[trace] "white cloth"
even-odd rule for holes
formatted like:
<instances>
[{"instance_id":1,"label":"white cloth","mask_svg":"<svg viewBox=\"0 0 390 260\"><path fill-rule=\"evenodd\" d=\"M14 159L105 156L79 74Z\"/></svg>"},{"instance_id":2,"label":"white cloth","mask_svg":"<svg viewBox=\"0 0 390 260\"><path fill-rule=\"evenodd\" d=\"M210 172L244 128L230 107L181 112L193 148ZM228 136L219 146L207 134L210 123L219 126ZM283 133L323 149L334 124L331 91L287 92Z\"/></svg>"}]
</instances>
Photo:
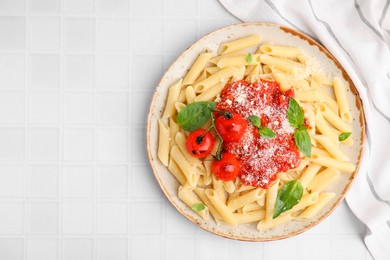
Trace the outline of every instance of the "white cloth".
<instances>
[{"instance_id":1,"label":"white cloth","mask_svg":"<svg viewBox=\"0 0 390 260\"><path fill-rule=\"evenodd\" d=\"M390 39L389 35L390 25L390 0L350 0L346 1L334 0L321 1L317 0L304 0L300 1L282 0L220 0L227 10L244 22L273 22L294 28L315 38L331 52L340 62L346 70L357 87L364 106L367 127L367 131L364 155L360 171L347 197L347 203L356 216L368 226L368 232L364 239L367 247L375 260L390 260Z\"/></svg>"}]
</instances>

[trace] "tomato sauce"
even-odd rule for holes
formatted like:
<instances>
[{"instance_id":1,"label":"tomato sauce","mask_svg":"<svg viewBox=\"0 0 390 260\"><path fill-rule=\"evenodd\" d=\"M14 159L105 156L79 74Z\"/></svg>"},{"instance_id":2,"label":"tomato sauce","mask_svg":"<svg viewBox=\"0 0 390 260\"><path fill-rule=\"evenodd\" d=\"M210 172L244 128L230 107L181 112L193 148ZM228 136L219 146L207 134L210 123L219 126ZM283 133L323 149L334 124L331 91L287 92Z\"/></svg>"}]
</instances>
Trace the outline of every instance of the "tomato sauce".
<instances>
[{"instance_id":1,"label":"tomato sauce","mask_svg":"<svg viewBox=\"0 0 390 260\"><path fill-rule=\"evenodd\" d=\"M277 178L277 174L297 167L300 162L300 154L294 142L294 129L287 120L287 110L290 97L294 96L293 90L282 93L277 82L269 81L261 81L257 83L251 83L244 81L238 81L225 86L217 103L217 109L239 114L246 119L250 116L258 116L261 120L261 125L266 126L271 129L276 133L276 137L267 139L259 135L258 128L248 121L248 126L244 134L241 139L235 142L224 143L223 150L234 154L238 159L241 167L239 177L244 184L263 188L268 188L273 181Z\"/></svg>"}]
</instances>

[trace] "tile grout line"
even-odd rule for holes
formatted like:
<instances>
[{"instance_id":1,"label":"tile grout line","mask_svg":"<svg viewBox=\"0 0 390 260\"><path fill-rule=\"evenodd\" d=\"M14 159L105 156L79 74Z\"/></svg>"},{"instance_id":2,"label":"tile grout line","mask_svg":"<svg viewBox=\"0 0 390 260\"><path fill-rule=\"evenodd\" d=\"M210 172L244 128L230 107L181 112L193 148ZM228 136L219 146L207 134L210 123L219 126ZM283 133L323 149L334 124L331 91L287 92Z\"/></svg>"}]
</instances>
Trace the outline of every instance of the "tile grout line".
<instances>
[{"instance_id":1,"label":"tile grout line","mask_svg":"<svg viewBox=\"0 0 390 260\"><path fill-rule=\"evenodd\" d=\"M64 72L65 60L64 49L65 31L64 4L64 0L60 0L60 47L60 59L59 70L60 68L59 77L59 91L60 95L59 106L59 125L58 164L58 193L57 195L59 199L58 206L58 225L57 229L59 235L58 246L58 259L63 259L63 247L64 241L62 236L63 234L63 202L62 198L63 192L62 188L63 180L63 172L64 149L65 149L64 142L64 104L64 89L63 91L64 83Z\"/></svg>"},{"instance_id":2,"label":"tile grout line","mask_svg":"<svg viewBox=\"0 0 390 260\"><path fill-rule=\"evenodd\" d=\"M24 156L23 160L25 179L25 185L24 211L24 227L23 225L24 230L23 241L24 241L23 248L23 259L27 260L28 256L28 223L29 219L28 210L29 182L29 167L27 163L28 153L28 131L29 111L28 107L29 103L29 95L27 85L28 87L29 75L29 51L28 53L29 47L29 16L28 11L29 13L29 4L26 0L25 13L25 52L24 50L25 56L25 83L24 81L25 100L24 137Z\"/></svg>"},{"instance_id":3,"label":"tile grout line","mask_svg":"<svg viewBox=\"0 0 390 260\"><path fill-rule=\"evenodd\" d=\"M133 197L132 186L134 182L133 177L133 172L131 167L132 149L130 148L132 143L131 136L129 135L128 144L129 150L128 157L128 161L129 165L127 169L128 177L128 190L127 215L128 213L127 220L127 259L131 259L132 255L132 248L133 220L132 222L133 216ZM127 125L130 125L131 123L130 119L131 107L132 85L131 87L132 79L132 63L133 37L133 7L132 5L133 1L129 1L129 8L128 12L129 16L128 24L129 22L128 49L128 82L127 105L128 112L127 117ZM130 129L127 131L128 135L132 129L128 128Z\"/></svg>"},{"instance_id":4,"label":"tile grout line","mask_svg":"<svg viewBox=\"0 0 390 260\"><path fill-rule=\"evenodd\" d=\"M94 25L94 91L93 89L94 97L94 151L93 174L93 189L92 187L93 194L93 215L92 219L93 223L92 252L92 259L98 259L98 246L97 235L98 215L97 217L98 209L98 205L97 201L98 193L97 189L98 187L97 181L98 175L98 168L97 161L98 161L100 145L98 135L98 123L99 119L98 98L98 93L97 89L98 83L98 61L99 59L97 51L98 49L98 26L99 22L98 18L98 12L97 1L95 0L94 3L94 16L93 16L95 24Z\"/></svg>"}]
</instances>

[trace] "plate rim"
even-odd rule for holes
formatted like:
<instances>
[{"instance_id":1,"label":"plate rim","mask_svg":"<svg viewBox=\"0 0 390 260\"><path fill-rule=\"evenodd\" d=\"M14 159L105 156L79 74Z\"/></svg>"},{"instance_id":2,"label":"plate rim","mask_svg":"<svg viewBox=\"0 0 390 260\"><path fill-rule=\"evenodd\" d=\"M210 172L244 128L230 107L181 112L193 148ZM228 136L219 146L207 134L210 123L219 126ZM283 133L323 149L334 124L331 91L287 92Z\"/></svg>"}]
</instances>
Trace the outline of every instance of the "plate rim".
<instances>
[{"instance_id":1,"label":"plate rim","mask_svg":"<svg viewBox=\"0 0 390 260\"><path fill-rule=\"evenodd\" d=\"M210 32L198 39L186 48L171 64L160 79L154 91L150 102L146 125L146 144L148 155L149 163L152 169L154 176L165 196L178 212L197 226L215 235L234 240L254 242L264 242L281 240L295 236L307 231L325 220L340 204L344 200L347 193L350 189L360 169L364 152L365 134L366 130L365 119L365 115L361 99L358 91L352 80L339 61L322 45L307 35L294 29L279 24L266 22L248 22L244 23L238 23L226 26ZM291 34L297 37L311 45L318 47L319 51L326 55L326 57L334 62L336 66L341 72L343 77L349 84L350 89L355 98L356 107L359 112L359 121L361 128L361 137L360 135L361 146L357 161L356 169L351 175L346 186L340 195L340 197L328 211L317 220L309 224L301 229L287 234L274 236L265 238L257 237L245 237L221 232L206 225L201 225L197 219L189 215L175 203L163 184L163 182L158 174L153 162L152 152L150 148L150 143L151 123L153 106L155 102L159 88L162 82L170 72L174 64L191 50L194 45L213 34L232 27L241 27L252 26L250 25L261 26L269 26L276 27L287 33Z\"/></svg>"}]
</instances>

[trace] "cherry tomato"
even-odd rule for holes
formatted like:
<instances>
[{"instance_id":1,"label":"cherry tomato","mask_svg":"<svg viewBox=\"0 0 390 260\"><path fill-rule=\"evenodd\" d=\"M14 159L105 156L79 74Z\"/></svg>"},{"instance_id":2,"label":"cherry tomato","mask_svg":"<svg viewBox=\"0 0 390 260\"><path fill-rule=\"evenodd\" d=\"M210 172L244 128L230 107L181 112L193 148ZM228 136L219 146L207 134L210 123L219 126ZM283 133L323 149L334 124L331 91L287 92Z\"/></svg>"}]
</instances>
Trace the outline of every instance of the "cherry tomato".
<instances>
[{"instance_id":1,"label":"cherry tomato","mask_svg":"<svg viewBox=\"0 0 390 260\"><path fill-rule=\"evenodd\" d=\"M216 118L215 122L215 126L218 132L221 136L225 142L234 142L239 140L243 135L244 134L247 127L247 123L245 119L238 114L236 113L232 113L229 115L221 115Z\"/></svg>"},{"instance_id":2,"label":"cherry tomato","mask_svg":"<svg viewBox=\"0 0 390 260\"><path fill-rule=\"evenodd\" d=\"M194 131L187 137L186 142L186 148L189 153L194 157L199 158L204 158L209 155L214 145L214 139L213 137L210 133L203 129L199 129Z\"/></svg>"},{"instance_id":3,"label":"cherry tomato","mask_svg":"<svg viewBox=\"0 0 390 260\"><path fill-rule=\"evenodd\" d=\"M212 166L212 171L216 178L221 180L226 181L234 180L239 173L240 169L240 165L238 160L235 155L232 154L227 152L223 152L221 160L217 160L213 161Z\"/></svg>"}]
</instances>

